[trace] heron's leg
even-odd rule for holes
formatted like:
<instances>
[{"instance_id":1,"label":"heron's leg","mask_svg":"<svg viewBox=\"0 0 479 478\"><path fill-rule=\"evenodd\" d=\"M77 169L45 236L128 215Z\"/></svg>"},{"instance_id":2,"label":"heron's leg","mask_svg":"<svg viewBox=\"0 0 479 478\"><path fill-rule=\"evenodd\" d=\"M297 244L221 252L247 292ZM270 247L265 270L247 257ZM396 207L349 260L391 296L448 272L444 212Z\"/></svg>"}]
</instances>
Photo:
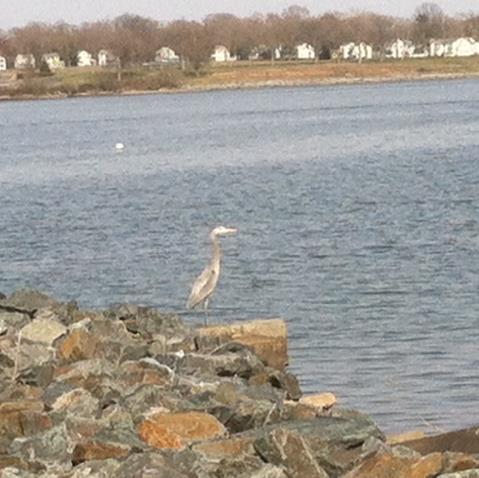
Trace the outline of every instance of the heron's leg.
<instances>
[{"instance_id":1,"label":"heron's leg","mask_svg":"<svg viewBox=\"0 0 479 478\"><path fill-rule=\"evenodd\" d=\"M205 320L205 326L208 326L208 312L207 310L208 306L209 298L206 298L204 302L204 306Z\"/></svg>"}]
</instances>

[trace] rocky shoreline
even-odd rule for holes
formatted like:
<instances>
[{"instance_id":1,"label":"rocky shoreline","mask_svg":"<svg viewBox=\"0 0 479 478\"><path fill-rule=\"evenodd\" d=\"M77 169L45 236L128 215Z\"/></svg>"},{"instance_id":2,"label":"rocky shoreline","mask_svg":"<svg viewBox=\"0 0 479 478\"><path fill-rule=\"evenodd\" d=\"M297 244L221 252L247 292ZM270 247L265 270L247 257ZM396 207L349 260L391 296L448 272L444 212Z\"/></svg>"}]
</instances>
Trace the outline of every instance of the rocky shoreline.
<instances>
[{"instance_id":1,"label":"rocky shoreline","mask_svg":"<svg viewBox=\"0 0 479 478\"><path fill-rule=\"evenodd\" d=\"M354 410L341 409L331 393L303 396L297 378L287 371L287 339L285 322L277 319L196 328L185 325L178 316L143 307L124 305L101 311L82 310L74 303L62 303L39 292L22 290L0 298L0 477L20 477L211 478L376 478L479 477L479 431L474 428L432 436L387 438L369 417Z\"/></svg>"}]
</instances>

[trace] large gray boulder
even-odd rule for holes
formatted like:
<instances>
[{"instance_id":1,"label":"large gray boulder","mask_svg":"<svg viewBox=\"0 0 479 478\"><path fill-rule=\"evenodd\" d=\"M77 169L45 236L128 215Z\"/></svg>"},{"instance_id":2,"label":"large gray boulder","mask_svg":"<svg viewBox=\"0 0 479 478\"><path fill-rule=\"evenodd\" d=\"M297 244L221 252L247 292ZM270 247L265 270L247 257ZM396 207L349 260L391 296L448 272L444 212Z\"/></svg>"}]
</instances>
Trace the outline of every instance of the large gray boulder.
<instances>
[{"instance_id":1,"label":"large gray boulder","mask_svg":"<svg viewBox=\"0 0 479 478\"><path fill-rule=\"evenodd\" d=\"M155 334L162 334L168 337L176 335L187 336L189 330L183 323L179 316L172 314L164 313L152 308L138 306L129 304L125 304L109 309L104 312L105 317L123 322L125 326L131 333L140 335L146 338L150 338Z\"/></svg>"},{"instance_id":2,"label":"large gray boulder","mask_svg":"<svg viewBox=\"0 0 479 478\"><path fill-rule=\"evenodd\" d=\"M281 466L285 469L288 477L293 478L300 478L304 477L313 478L328 478L328 474L319 464L307 442L297 431L279 427L261 436L255 441L254 446L256 450L263 460L274 465Z\"/></svg>"},{"instance_id":3,"label":"large gray boulder","mask_svg":"<svg viewBox=\"0 0 479 478\"><path fill-rule=\"evenodd\" d=\"M60 306L61 303L41 292L36 290L24 289L15 292L1 302L2 304L30 311L40 310L39 309L52 307L53 308Z\"/></svg>"},{"instance_id":4,"label":"large gray boulder","mask_svg":"<svg viewBox=\"0 0 479 478\"><path fill-rule=\"evenodd\" d=\"M346 417L337 417L321 416L307 421L287 421L251 430L243 435L256 437L255 448L263 457L274 456L275 445L273 443L276 439L275 430L281 429L281 435L293 443L298 440L298 436L302 438L315 461L331 478L339 477L352 468L363 453L362 446L364 442L372 437L384 440L385 438L383 434L372 421L369 417L358 413L353 414L345 413ZM272 464L277 464L274 459Z\"/></svg>"}]
</instances>

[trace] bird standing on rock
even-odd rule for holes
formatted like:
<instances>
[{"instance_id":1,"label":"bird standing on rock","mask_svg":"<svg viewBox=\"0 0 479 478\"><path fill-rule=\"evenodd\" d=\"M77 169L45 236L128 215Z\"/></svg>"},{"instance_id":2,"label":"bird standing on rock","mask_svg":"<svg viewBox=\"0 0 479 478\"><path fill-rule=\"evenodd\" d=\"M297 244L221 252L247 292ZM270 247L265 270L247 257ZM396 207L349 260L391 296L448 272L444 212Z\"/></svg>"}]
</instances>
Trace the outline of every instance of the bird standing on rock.
<instances>
[{"instance_id":1,"label":"bird standing on rock","mask_svg":"<svg viewBox=\"0 0 479 478\"><path fill-rule=\"evenodd\" d=\"M205 324L208 324L207 309L209 300L216 287L221 269L221 258L222 254L219 241L219 237L233 234L237 232L236 228L221 226L217 226L210 232L209 237L212 243L213 253L211 260L207 267L203 270L194 283L189 297L187 303L187 309L193 309L202 302L205 313Z\"/></svg>"}]
</instances>

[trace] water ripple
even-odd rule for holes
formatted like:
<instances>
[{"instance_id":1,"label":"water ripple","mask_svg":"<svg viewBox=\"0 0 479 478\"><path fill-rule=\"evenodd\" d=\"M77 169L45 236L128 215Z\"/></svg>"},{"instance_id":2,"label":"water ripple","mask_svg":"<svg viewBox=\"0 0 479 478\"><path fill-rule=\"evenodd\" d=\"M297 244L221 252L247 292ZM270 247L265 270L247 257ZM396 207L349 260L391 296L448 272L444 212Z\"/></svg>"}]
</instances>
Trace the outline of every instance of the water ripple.
<instances>
[{"instance_id":1,"label":"water ripple","mask_svg":"<svg viewBox=\"0 0 479 478\"><path fill-rule=\"evenodd\" d=\"M99 307L130 301L178 311L188 323L202 323L202 314L183 310L190 284L209 258L208 229L221 222L239 227L241 233L224 241L224 270L211 308L211 319L223 321L282 316L288 321L292 370L297 373L306 392L333 390L344 405L357 407L373 415L385 430L451 428L470 425L479 403L476 393L479 331L479 274L478 170L479 91L475 81L440 82L222 92L121 98L92 98L67 101L0 103L2 150L0 157L0 198L2 206L0 291L7 292L26 286L43 289L65 300L78 299L82 305ZM113 145L120 140L127 146L121 155L115 152Z\"/></svg>"}]
</instances>

